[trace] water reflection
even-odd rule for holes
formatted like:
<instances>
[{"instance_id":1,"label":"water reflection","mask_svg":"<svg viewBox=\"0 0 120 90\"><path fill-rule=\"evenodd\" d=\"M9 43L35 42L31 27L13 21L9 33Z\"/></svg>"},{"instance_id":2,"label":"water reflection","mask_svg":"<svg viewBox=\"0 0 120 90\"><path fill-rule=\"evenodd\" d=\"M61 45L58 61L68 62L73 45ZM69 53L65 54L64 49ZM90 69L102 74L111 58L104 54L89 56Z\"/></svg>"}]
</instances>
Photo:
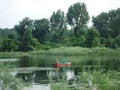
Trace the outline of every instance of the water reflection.
<instances>
[{"instance_id":1,"label":"water reflection","mask_svg":"<svg viewBox=\"0 0 120 90\"><path fill-rule=\"evenodd\" d=\"M84 66L103 66L110 70L111 69L117 70L120 71L120 64L119 66L120 62L120 56L67 56L63 58L67 59L65 60L69 62L69 61L71 62L73 67L76 66L81 66L79 67ZM51 64L57 62L55 61L57 57L59 60L62 60L63 57L61 56L48 56L42 55L40 56L25 56L20 59L20 61L18 61L18 67L51 67ZM80 67L79 69L81 69Z\"/></svg>"},{"instance_id":2,"label":"water reflection","mask_svg":"<svg viewBox=\"0 0 120 90\"><path fill-rule=\"evenodd\" d=\"M40 57L42 56L23 56L25 57L21 57L20 61L18 63L18 67L49 67L51 62L51 61L44 56Z\"/></svg>"},{"instance_id":3,"label":"water reflection","mask_svg":"<svg viewBox=\"0 0 120 90\"><path fill-rule=\"evenodd\" d=\"M65 71L59 70L47 70L49 69L43 70L35 69L31 71L31 70L27 72L25 69L23 69L23 73L17 72L16 76L19 77L21 77L25 82L29 82L33 84L40 84L38 85L45 84L49 84L50 82L50 78L55 82L57 82L61 80L61 79L69 81L76 78L76 75L80 74L78 73L85 69L94 70L104 69L105 71L110 70L115 70L120 71L120 56L67 56L63 58L67 59L66 60L66 61L70 61L72 63L71 68L66 68L66 70ZM49 56L41 55L39 56L27 56L21 57L18 61L10 60L15 62L11 62L7 59L9 63L7 64L11 64L14 65L18 68L24 68L30 67L32 68L37 67L41 68L42 67L46 68L50 68L52 63L54 63L56 62L56 58L59 58L60 61L63 57L63 56ZM6 61L2 59L1 62ZM8 62L4 62L6 63Z\"/></svg>"},{"instance_id":4,"label":"water reflection","mask_svg":"<svg viewBox=\"0 0 120 90\"><path fill-rule=\"evenodd\" d=\"M30 73L26 73L20 74L19 72L18 76L19 76L25 80L27 82L43 83L42 81L44 81L44 83L50 83L49 82L49 76L51 76L53 80L57 81L62 78L67 79L65 80L69 80L69 79L74 77L80 73L78 72L80 72L85 69L94 70L104 69L105 71L110 70L115 70L120 71L120 67L119 65L120 63L119 56L68 56L64 57L64 58L72 63L72 67L66 70L65 72L60 70L59 71L55 70L56 71L47 70L37 71L39 70ZM44 55L40 55L42 56L28 56L20 57L22 58L18 61L17 65L19 65L16 67L23 67L21 68L26 67L51 67L51 64L54 63L55 63L56 58L59 58L60 61L63 57L59 56L47 56L47 57Z\"/></svg>"},{"instance_id":5,"label":"water reflection","mask_svg":"<svg viewBox=\"0 0 120 90\"><path fill-rule=\"evenodd\" d=\"M75 78L74 70L68 69L65 71L58 70L60 71L56 70L49 70L45 69L47 70L37 70L39 71L36 70L31 73L17 73L17 75L15 76L22 78L25 82L29 82L33 84L48 84L50 81L51 79L53 82L57 82L61 80L62 79L67 80L71 80L69 79Z\"/></svg>"},{"instance_id":6,"label":"water reflection","mask_svg":"<svg viewBox=\"0 0 120 90\"><path fill-rule=\"evenodd\" d=\"M67 70L65 74L67 75L65 75L67 80L69 80L76 77L75 76L74 70Z\"/></svg>"}]
</instances>

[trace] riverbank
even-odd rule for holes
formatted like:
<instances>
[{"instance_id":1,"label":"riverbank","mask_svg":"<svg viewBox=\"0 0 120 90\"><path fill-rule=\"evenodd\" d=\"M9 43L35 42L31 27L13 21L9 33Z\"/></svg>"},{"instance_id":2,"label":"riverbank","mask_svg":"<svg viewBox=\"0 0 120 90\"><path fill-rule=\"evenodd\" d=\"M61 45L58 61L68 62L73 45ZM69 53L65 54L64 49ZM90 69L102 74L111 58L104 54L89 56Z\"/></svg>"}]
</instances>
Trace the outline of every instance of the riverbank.
<instances>
[{"instance_id":1,"label":"riverbank","mask_svg":"<svg viewBox=\"0 0 120 90\"><path fill-rule=\"evenodd\" d=\"M19 58L24 56L35 55L56 55L69 56L73 56L88 55L120 55L120 48L116 49L113 49L101 47L89 48L75 47L59 47L61 48L56 48L48 50L40 50L28 52L3 52L5 53L1 52L0 54L0 58Z\"/></svg>"},{"instance_id":2,"label":"riverbank","mask_svg":"<svg viewBox=\"0 0 120 90\"><path fill-rule=\"evenodd\" d=\"M51 83L51 90L120 90L120 84L119 79L120 81L119 75L115 74L118 72L114 71L111 70L106 73L101 70L97 71L85 70L87 71L83 70L85 71L79 72L79 76L78 74L76 78L78 79L69 80L68 82L64 81L64 80L58 83Z\"/></svg>"},{"instance_id":3,"label":"riverbank","mask_svg":"<svg viewBox=\"0 0 120 90\"><path fill-rule=\"evenodd\" d=\"M89 48L75 47L62 47L58 48L52 49L45 51L31 52L33 54L38 53L36 54L50 55L60 55L67 56L65 55L72 56L70 55L74 56L87 55L120 55L120 48L118 49L113 49L102 47Z\"/></svg>"}]
</instances>

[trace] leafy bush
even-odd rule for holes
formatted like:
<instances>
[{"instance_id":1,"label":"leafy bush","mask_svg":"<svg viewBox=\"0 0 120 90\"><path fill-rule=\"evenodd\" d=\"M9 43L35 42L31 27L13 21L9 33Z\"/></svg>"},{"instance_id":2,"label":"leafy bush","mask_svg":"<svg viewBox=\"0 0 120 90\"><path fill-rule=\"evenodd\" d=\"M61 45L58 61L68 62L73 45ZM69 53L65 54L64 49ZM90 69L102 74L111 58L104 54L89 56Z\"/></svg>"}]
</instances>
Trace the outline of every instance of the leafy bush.
<instances>
[{"instance_id":1,"label":"leafy bush","mask_svg":"<svg viewBox=\"0 0 120 90\"><path fill-rule=\"evenodd\" d=\"M119 47L120 47L120 35L118 35L118 36L114 38L114 41L116 48Z\"/></svg>"},{"instance_id":2,"label":"leafy bush","mask_svg":"<svg viewBox=\"0 0 120 90\"><path fill-rule=\"evenodd\" d=\"M8 70L8 68L2 64L0 62L0 78L1 86L2 90L21 90L21 89L24 85L21 79L16 78L12 73L12 71Z\"/></svg>"},{"instance_id":3,"label":"leafy bush","mask_svg":"<svg viewBox=\"0 0 120 90\"><path fill-rule=\"evenodd\" d=\"M88 46L89 48L99 46L100 44L100 35L98 31L94 28L91 28L90 30L89 28L86 34L86 44L85 42L87 48Z\"/></svg>"},{"instance_id":4,"label":"leafy bush","mask_svg":"<svg viewBox=\"0 0 120 90\"><path fill-rule=\"evenodd\" d=\"M92 71L94 72L90 71L84 71L80 73L79 74L79 78L78 76L79 80L79 83L82 84L88 84L88 86L93 88L94 87L98 88L100 90L119 90L120 89L120 87L119 87L117 83L116 85L113 81L113 78L116 82L117 81L116 74L115 72L109 72L105 73L102 71ZM119 89L117 89L118 87Z\"/></svg>"}]
</instances>

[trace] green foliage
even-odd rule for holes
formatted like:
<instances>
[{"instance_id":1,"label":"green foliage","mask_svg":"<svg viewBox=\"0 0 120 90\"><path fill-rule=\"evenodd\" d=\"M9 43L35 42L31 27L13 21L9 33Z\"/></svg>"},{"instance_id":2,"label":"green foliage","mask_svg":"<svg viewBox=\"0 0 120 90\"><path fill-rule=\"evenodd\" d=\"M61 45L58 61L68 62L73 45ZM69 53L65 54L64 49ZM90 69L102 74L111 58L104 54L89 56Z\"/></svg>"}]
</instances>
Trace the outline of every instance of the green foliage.
<instances>
[{"instance_id":1,"label":"green foliage","mask_svg":"<svg viewBox=\"0 0 120 90\"><path fill-rule=\"evenodd\" d=\"M16 51L18 48L18 46L13 39L5 38L4 37L2 44L1 51L5 52L6 51L10 52L11 51Z\"/></svg>"},{"instance_id":2,"label":"green foliage","mask_svg":"<svg viewBox=\"0 0 120 90\"><path fill-rule=\"evenodd\" d=\"M115 37L120 34L120 28L119 30L120 26L119 24L120 22L120 8L119 8L115 10L112 10L107 13L102 12L101 14L95 17L93 17L93 24L97 29L100 33L101 36L106 38L111 37Z\"/></svg>"},{"instance_id":3,"label":"green foliage","mask_svg":"<svg viewBox=\"0 0 120 90\"><path fill-rule=\"evenodd\" d=\"M89 28L86 34L86 46L92 48L90 47L95 47L100 45L99 33L96 29L92 28L90 30Z\"/></svg>"},{"instance_id":4,"label":"green foliage","mask_svg":"<svg viewBox=\"0 0 120 90\"><path fill-rule=\"evenodd\" d=\"M120 35L119 35L114 38L109 38L111 37L107 38L101 38L101 40L100 41L102 46L113 48L119 48L120 46L120 40L119 42L120 38Z\"/></svg>"},{"instance_id":5,"label":"green foliage","mask_svg":"<svg viewBox=\"0 0 120 90\"><path fill-rule=\"evenodd\" d=\"M6 28L4 29L0 29L0 38L7 38L8 35L11 31L11 29Z\"/></svg>"},{"instance_id":6,"label":"green foliage","mask_svg":"<svg viewBox=\"0 0 120 90\"><path fill-rule=\"evenodd\" d=\"M117 8L119 9L109 11L109 17L108 15L110 24L110 28L112 31L111 32L111 36L114 37L118 36L120 33L120 24L119 26L120 20L120 8Z\"/></svg>"},{"instance_id":7,"label":"green foliage","mask_svg":"<svg viewBox=\"0 0 120 90\"><path fill-rule=\"evenodd\" d=\"M0 38L0 51L2 51L3 45L3 40L4 39Z\"/></svg>"},{"instance_id":8,"label":"green foliage","mask_svg":"<svg viewBox=\"0 0 120 90\"><path fill-rule=\"evenodd\" d=\"M66 19L63 11L59 10L57 12L53 12L53 13L50 19L51 30L52 36L52 40L53 42L57 42L57 43L61 41L63 36L64 36L64 33L67 28Z\"/></svg>"},{"instance_id":9,"label":"green foliage","mask_svg":"<svg viewBox=\"0 0 120 90\"><path fill-rule=\"evenodd\" d=\"M66 46L72 46L70 45L70 41L69 37L64 37L62 41L62 43Z\"/></svg>"},{"instance_id":10,"label":"green foliage","mask_svg":"<svg viewBox=\"0 0 120 90\"><path fill-rule=\"evenodd\" d=\"M113 81L113 79L117 81L119 81L116 79L118 78L114 76L116 76L116 72L112 72L111 70L111 72L103 73L103 71L85 71L78 73L80 74L79 77L79 83L84 84L88 84L89 88L94 88L102 90L118 90L119 87L120 89L119 85L115 84Z\"/></svg>"},{"instance_id":11,"label":"green foliage","mask_svg":"<svg viewBox=\"0 0 120 90\"><path fill-rule=\"evenodd\" d=\"M106 47L114 48L114 40L112 38L108 38L106 41Z\"/></svg>"},{"instance_id":12,"label":"green foliage","mask_svg":"<svg viewBox=\"0 0 120 90\"><path fill-rule=\"evenodd\" d=\"M87 25L87 23L89 19L89 17L85 3L78 3L80 2L76 3L72 5L68 8L67 17L68 24L74 27L74 33L75 37L77 37L79 32L80 27L81 29L86 23Z\"/></svg>"},{"instance_id":13,"label":"green foliage","mask_svg":"<svg viewBox=\"0 0 120 90\"><path fill-rule=\"evenodd\" d=\"M100 37L100 43L103 48L104 46L105 48L106 44L107 39L102 37Z\"/></svg>"},{"instance_id":14,"label":"green foliage","mask_svg":"<svg viewBox=\"0 0 120 90\"><path fill-rule=\"evenodd\" d=\"M39 41L38 43L37 39L33 38L32 31L31 29L27 29L24 34L22 40L20 49L23 51L29 51L33 50L37 47L39 47Z\"/></svg>"},{"instance_id":15,"label":"green foliage","mask_svg":"<svg viewBox=\"0 0 120 90\"><path fill-rule=\"evenodd\" d=\"M40 46L41 51L42 50L50 50L51 46L50 48L50 45L44 45L46 44Z\"/></svg>"},{"instance_id":16,"label":"green foliage","mask_svg":"<svg viewBox=\"0 0 120 90\"><path fill-rule=\"evenodd\" d=\"M107 48L103 48L99 47L91 48L92 49L88 48L76 47L59 47L61 48L51 49L47 51L39 51L39 54L50 55L59 55L68 56L72 56L87 55L120 55L119 49L117 50L115 50Z\"/></svg>"},{"instance_id":17,"label":"green foliage","mask_svg":"<svg viewBox=\"0 0 120 90\"><path fill-rule=\"evenodd\" d=\"M33 24L33 19L32 21L29 17L25 17L18 25L15 25L14 29L15 29L19 36L19 40L21 41L22 40L22 36L23 36L25 31L27 30L25 29L31 28L32 30Z\"/></svg>"},{"instance_id":18,"label":"green foliage","mask_svg":"<svg viewBox=\"0 0 120 90\"><path fill-rule=\"evenodd\" d=\"M87 4L78 2L69 7L66 16L65 15L64 11L63 11L60 9L55 12L54 11L49 20L45 18L33 20L28 17L23 18L23 20L19 22L19 24L14 26L14 28L12 29L7 29L9 28L1 29L0 27L0 50L1 52L20 51L29 51L42 49L47 50L58 47L65 46L73 46L90 47L88 48L99 46L103 47L118 48L120 47L120 41L119 43L120 33L120 24L119 26L120 20L120 8L119 8L115 10L111 10L108 12L103 12L99 15L95 17L92 18L93 23L93 27L94 27L98 30L96 30L93 28L88 28L87 23L90 17L89 16L86 5ZM72 28L70 29L66 28L68 27ZM50 42L49 44L46 42ZM40 47L40 43L42 44ZM51 42L52 44L52 45L50 44Z\"/></svg>"},{"instance_id":19,"label":"green foliage","mask_svg":"<svg viewBox=\"0 0 120 90\"><path fill-rule=\"evenodd\" d=\"M57 12L53 12L53 13L50 19L51 30L57 30L66 29L66 19L64 13L64 12L59 9Z\"/></svg>"},{"instance_id":20,"label":"green foliage","mask_svg":"<svg viewBox=\"0 0 120 90\"><path fill-rule=\"evenodd\" d=\"M49 32L49 20L45 18L42 19L38 20L36 20L34 21L34 25L33 36L38 39L39 42L43 44L44 43L48 40L49 40L48 34Z\"/></svg>"},{"instance_id":21,"label":"green foliage","mask_svg":"<svg viewBox=\"0 0 120 90\"><path fill-rule=\"evenodd\" d=\"M85 38L82 34L81 36L76 38L77 37L72 37L70 40L70 46L79 46L84 47L85 42Z\"/></svg>"},{"instance_id":22,"label":"green foliage","mask_svg":"<svg viewBox=\"0 0 120 90\"><path fill-rule=\"evenodd\" d=\"M60 44L58 44L51 42L46 42L45 44L41 44L39 48L39 50L49 50L54 48L58 48L64 45Z\"/></svg>"},{"instance_id":23,"label":"green foliage","mask_svg":"<svg viewBox=\"0 0 120 90\"><path fill-rule=\"evenodd\" d=\"M0 80L2 83L1 88L2 86L2 90L21 90L23 88L24 84L21 79L19 79L12 75L12 73L10 72L13 72L8 70L8 69L9 68L0 63Z\"/></svg>"},{"instance_id":24,"label":"green foliage","mask_svg":"<svg viewBox=\"0 0 120 90\"><path fill-rule=\"evenodd\" d=\"M120 35L119 35L115 37L114 40L115 48L116 48L120 47Z\"/></svg>"},{"instance_id":25,"label":"green foliage","mask_svg":"<svg viewBox=\"0 0 120 90\"><path fill-rule=\"evenodd\" d=\"M35 50L39 49L40 45L39 41L37 40L39 39L33 38L32 39L31 44L34 48Z\"/></svg>"},{"instance_id":26,"label":"green foliage","mask_svg":"<svg viewBox=\"0 0 120 90\"><path fill-rule=\"evenodd\" d=\"M108 18L108 14L106 13L101 13L101 14L97 16L92 18L93 23L93 27L94 25L99 32L100 32L100 36L103 37L107 38L108 37L110 36L110 32L111 32L109 28Z\"/></svg>"},{"instance_id":27,"label":"green foliage","mask_svg":"<svg viewBox=\"0 0 120 90\"><path fill-rule=\"evenodd\" d=\"M112 71L105 73L101 70L102 71L97 71L93 70L95 71L87 70L85 71L84 69L82 72L81 71L77 77L78 79L78 83L71 85L70 85L65 81L63 80L62 82L54 83L51 82L51 90L119 90L120 88L119 83L115 83L115 82L119 82L118 78L117 80L118 74L117 76L115 71ZM70 88L71 87L73 88Z\"/></svg>"},{"instance_id":28,"label":"green foliage","mask_svg":"<svg viewBox=\"0 0 120 90\"><path fill-rule=\"evenodd\" d=\"M13 51L17 51L18 49L18 43L17 39L18 41L18 36L16 31L13 29L2 29L1 31L0 29L1 34L0 32L0 51L4 51L2 52L9 51L7 52Z\"/></svg>"}]
</instances>

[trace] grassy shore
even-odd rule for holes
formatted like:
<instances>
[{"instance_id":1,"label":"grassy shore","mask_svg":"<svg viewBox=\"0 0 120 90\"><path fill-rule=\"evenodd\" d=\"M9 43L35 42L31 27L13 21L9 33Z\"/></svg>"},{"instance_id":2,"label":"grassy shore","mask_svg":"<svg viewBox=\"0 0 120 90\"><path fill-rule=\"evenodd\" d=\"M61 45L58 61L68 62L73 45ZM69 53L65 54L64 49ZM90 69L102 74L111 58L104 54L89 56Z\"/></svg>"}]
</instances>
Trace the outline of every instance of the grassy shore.
<instances>
[{"instance_id":1,"label":"grassy shore","mask_svg":"<svg viewBox=\"0 0 120 90\"><path fill-rule=\"evenodd\" d=\"M61 48L57 48L48 50L40 50L28 52L3 52L5 53L1 52L0 54L0 58L18 58L23 56L32 55L56 55L69 56L73 56L88 55L120 55L120 48L116 49L105 48L103 47L89 48L75 47L59 47Z\"/></svg>"},{"instance_id":2,"label":"grassy shore","mask_svg":"<svg viewBox=\"0 0 120 90\"><path fill-rule=\"evenodd\" d=\"M29 52L0 52L0 58L20 58L20 57L29 55Z\"/></svg>"},{"instance_id":3,"label":"grassy shore","mask_svg":"<svg viewBox=\"0 0 120 90\"><path fill-rule=\"evenodd\" d=\"M75 47L60 47L62 48L57 48L45 51L39 51L36 53L41 54L56 55L66 55L70 56L68 55L72 56L71 55L75 56L80 55L111 55L115 54L116 55L120 55L120 48L118 49L114 49L99 47L93 48L89 48ZM35 53L37 52L32 52Z\"/></svg>"},{"instance_id":4,"label":"grassy shore","mask_svg":"<svg viewBox=\"0 0 120 90\"><path fill-rule=\"evenodd\" d=\"M57 83L51 83L51 90L120 90L120 84L119 79L120 81L119 75L115 74L118 72L114 71L110 71L106 73L103 73L102 69L101 71L93 71L87 70L89 71L84 71L80 72L78 76L77 75L78 80L76 81L72 81L74 82L70 84L68 83L69 81L68 82L64 80L64 81Z\"/></svg>"}]
</instances>

